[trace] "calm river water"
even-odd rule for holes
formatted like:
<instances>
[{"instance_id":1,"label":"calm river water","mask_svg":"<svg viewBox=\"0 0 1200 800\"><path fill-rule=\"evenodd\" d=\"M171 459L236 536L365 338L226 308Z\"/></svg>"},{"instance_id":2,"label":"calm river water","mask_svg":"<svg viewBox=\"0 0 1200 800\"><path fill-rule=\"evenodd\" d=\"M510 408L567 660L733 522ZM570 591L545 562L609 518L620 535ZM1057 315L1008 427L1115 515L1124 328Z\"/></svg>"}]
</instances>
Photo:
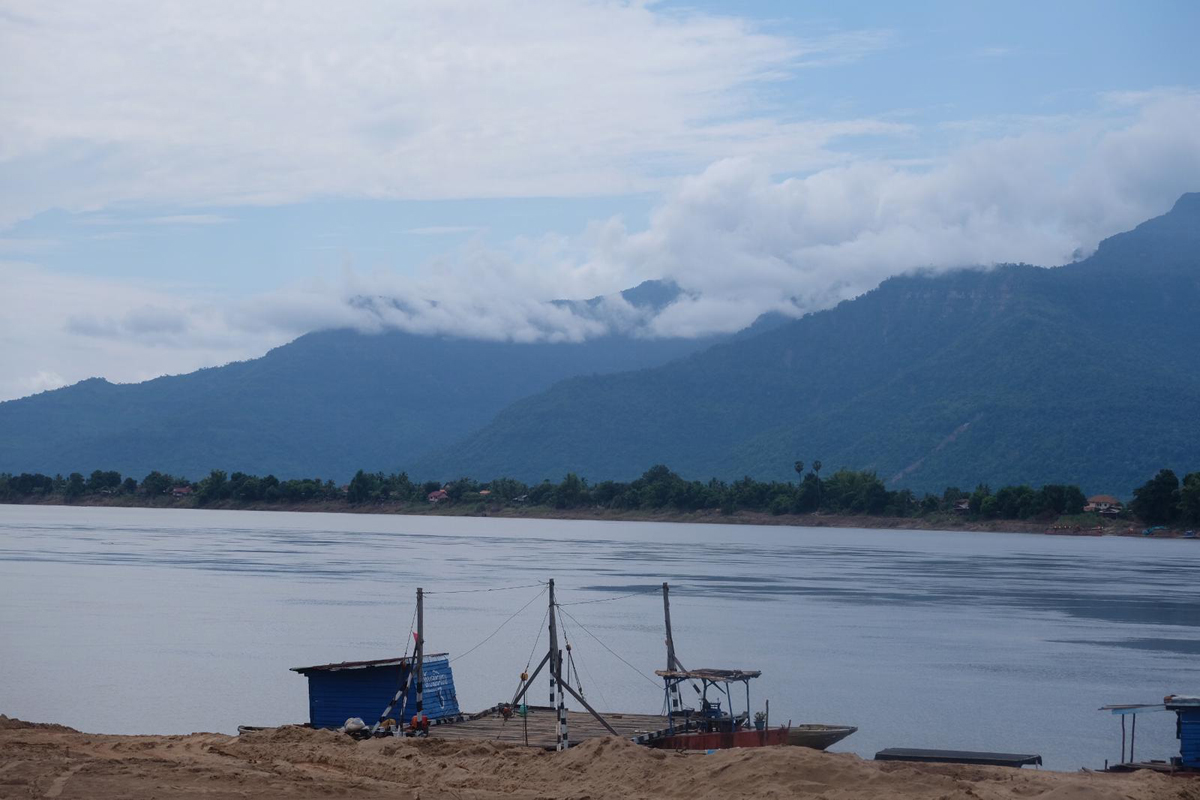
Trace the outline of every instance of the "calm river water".
<instances>
[{"instance_id":1,"label":"calm river water","mask_svg":"<svg viewBox=\"0 0 1200 800\"><path fill-rule=\"evenodd\" d=\"M772 721L849 722L861 730L836 748L868 756L887 746L1040 752L1050 769L1097 767L1119 755L1120 722L1097 707L1116 702L1159 702L1166 693L1200 693L1200 542L1009 534L251 512L0 506L0 713L106 733L233 732L238 724L274 724L307 719L306 682L289 667L399 655L408 639L417 585L426 588L427 649L461 657L453 663L460 704L471 711L510 697L536 643L541 656L545 599L536 583L554 577L586 695L600 708L655 714L662 707L662 687L648 676L665 663L659 584L670 581L677 653L686 665L762 669L751 696L756 708L769 698ZM1172 714L1140 716L1138 756L1177 755ZM525 605L491 640L471 650Z\"/></svg>"}]
</instances>

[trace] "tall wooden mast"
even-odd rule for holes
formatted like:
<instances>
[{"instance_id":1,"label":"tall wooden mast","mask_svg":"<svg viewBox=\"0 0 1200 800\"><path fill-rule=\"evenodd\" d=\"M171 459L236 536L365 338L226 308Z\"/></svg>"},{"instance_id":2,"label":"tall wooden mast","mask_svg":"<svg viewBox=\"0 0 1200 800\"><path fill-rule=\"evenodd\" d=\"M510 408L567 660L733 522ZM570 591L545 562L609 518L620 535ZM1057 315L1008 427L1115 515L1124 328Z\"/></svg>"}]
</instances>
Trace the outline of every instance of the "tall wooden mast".
<instances>
[{"instance_id":1,"label":"tall wooden mast","mask_svg":"<svg viewBox=\"0 0 1200 800\"><path fill-rule=\"evenodd\" d=\"M667 671L682 669L675 654L671 622L669 594L669 585L666 581L662 583L667 656ZM682 708L680 694L677 681L666 680L669 706L669 717L681 712Z\"/></svg>"}]
</instances>

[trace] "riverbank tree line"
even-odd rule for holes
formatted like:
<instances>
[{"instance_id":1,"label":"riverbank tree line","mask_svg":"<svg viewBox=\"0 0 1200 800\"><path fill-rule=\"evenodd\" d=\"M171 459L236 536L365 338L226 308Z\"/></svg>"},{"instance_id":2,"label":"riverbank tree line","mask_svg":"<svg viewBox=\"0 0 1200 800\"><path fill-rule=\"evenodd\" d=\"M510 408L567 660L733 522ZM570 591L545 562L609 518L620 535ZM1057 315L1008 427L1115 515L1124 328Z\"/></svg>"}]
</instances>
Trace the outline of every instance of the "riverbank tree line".
<instances>
[{"instance_id":1,"label":"riverbank tree line","mask_svg":"<svg viewBox=\"0 0 1200 800\"><path fill-rule=\"evenodd\" d=\"M654 466L636 480L590 482L572 473L559 482L528 484L508 477L482 482L467 477L449 482L412 480L406 473L358 472L346 486L317 478L288 480L217 470L195 482L153 470L140 481L101 469L85 475L0 474L0 502L78 501L90 496L125 498L125 502L160 502L160 497L200 507L212 505L291 505L299 503L344 503L352 506L441 503L450 505L473 504L483 510L494 505L571 509L592 508L689 512L711 510L729 513L742 510L781 514L823 513L905 517L957 514L971 519L1049 519L1081 514L1088 500L1077 485L1048 484L1036 489L1027 485L1003 486L994 491L984 484L968 490L948 486L941 494L917 494L907 489L889 490L874 472L842 468L822 477L819 460L808 466L796 461L797 482L760 481L747 477L731 482L686 480L663 465ZM1187 473L1182 481L1167 468L1136 489L1128 513L1149 524L1200 524L1200 472Z\"/></svg>"}]
</instances>

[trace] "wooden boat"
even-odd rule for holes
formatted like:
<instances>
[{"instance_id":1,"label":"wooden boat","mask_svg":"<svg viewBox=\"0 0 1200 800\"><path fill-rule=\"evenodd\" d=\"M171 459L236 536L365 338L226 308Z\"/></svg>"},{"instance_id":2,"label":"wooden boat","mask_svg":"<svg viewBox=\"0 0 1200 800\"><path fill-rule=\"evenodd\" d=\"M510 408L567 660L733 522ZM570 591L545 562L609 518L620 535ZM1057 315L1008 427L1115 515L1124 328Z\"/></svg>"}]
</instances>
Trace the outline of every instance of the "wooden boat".
<instances>
[{"instance_id":1,"label":"wooden boat","mask_svg":"<svg viewBox=\"0 0 1200 800\"><path fill-rule=\"evenodd\" d=\"M648 744L661 749L706 750L781 745L787 743L787 727L770 728L766 725L765 714L759 714L755 727L750 726L749 681L760 676L760 671L733 669L683 669L675 656L668 622L668 655L676 668L667 670L656 670L656 674L664 680L669 728ZM680 686L690 683L699 695L700 709L682 708ZM741 714L732 714L733 695L729 687L740 683L745 688L746 708ZM729 711L722 708L721 694L728 704ZM710 690L716 695L710 699Z\"/></svg>"},{"instance_id":2,"label":"wooden boat","mask_svg":"<svg viewBox=\"0 0 1200 800\"><path fill-rule=\"evenodd\" d=\"M654 671L664 682L665 695L664 704L668 711L668 729L643 743L666 749L704 750L781 745L797 745L822 750L856 732L857 727L841 725L805 724L770 727L769 700L765 710L754 714L754 722L751 726L750 682L761 675L761 671L736 669L685 669L675 652L670 619L669 586L663 582L663 595L668 669ZM699 709L684 708L681 688L689 684L698 696ZM734 696L733 687L741 683L745 693L745 710L738 714L733 714ZM722 710L722 694L728 710Z\"/></svg>"},{"instance_id":3,"label":"wooden boat","mask_svg":"<svg viewBox=\"0 0 1200 800\"><path fill-rule=\"evenodd\" d=\"M857 727L841 725L807 724L791 726L788 730L787 745L800 746L818 750L823 750L849 736L857 731Z\"/></svg>"},{"instance_id":4,"label":"wooden boat","mask_svg":"<svg viewBox=\"0 0 1200 800\"><path fill-rule=\"evenodd\" d=\"M779 728L758 730L751 728L731 731L695 732L688 732L665 736L650 743L651 747L661 749L684 750L709 750L756 747L788 744L789 728Z\"/></svg>"}]
</instances>

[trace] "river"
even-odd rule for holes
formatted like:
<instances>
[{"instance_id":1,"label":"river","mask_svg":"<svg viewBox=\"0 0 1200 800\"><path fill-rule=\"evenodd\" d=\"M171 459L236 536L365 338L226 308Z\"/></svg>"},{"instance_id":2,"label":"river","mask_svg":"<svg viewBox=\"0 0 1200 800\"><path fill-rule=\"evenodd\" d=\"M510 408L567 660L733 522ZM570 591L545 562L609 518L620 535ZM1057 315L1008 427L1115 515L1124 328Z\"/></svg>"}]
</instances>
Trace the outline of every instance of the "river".
<instances>
[{"instance_id":1,"label":"river","mask_svg":"<svg viewBox=\"0 0 1200 800\"><path fill-rule=\"evenodd\" d=\"M471 711L510 697L525 666L543 654L546 605L540 582L553 577L585 693L594 706L619 711L657 713L663 693L652 672L665 664L660 583L669 580L677 655L686 665L762 669L752 688L755 708L770 700L771 721L849 723L861 730L835 748L869 756L882 747L933 747L1042 753L1049 769L1099 767L1120 753L1120 721L1096 709L1105 703L1160 702L1164 693L1200 693L1200 541L1016 534L197 510L0 506L0 713L105 733L233 732L238 724L266 725L307 720L306 683L289 667L399 655L408 642L417 586L426 589L426 651L451 653L460 704ZM1139 717L1138 757L1177 755L1172 714Z\"/></svg>"}]
</instances>

